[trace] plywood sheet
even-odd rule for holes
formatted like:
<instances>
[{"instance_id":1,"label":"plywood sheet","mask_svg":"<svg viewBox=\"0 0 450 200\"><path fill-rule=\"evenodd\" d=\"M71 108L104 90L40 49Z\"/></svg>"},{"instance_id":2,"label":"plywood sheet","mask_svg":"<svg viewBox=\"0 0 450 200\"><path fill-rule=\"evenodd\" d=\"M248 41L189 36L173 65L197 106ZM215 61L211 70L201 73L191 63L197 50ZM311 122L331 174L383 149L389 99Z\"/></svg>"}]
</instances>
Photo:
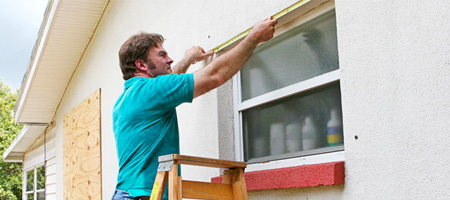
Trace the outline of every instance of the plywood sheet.
<instances>
[{"instance_id":1,"label":"plywood sheet","mask_svg":"<svg viewBox=\"0 0 450 200\"><path fill-rule=\"evenodd\" d=\"M65 115L63 121L63 128L64 132L63 143L63 191L65 200L80 199L89 199L101 200L101 143L101 135L100 130L101 116L100 89L93 94L78 105Z\"/></svg>"}]
</instances>

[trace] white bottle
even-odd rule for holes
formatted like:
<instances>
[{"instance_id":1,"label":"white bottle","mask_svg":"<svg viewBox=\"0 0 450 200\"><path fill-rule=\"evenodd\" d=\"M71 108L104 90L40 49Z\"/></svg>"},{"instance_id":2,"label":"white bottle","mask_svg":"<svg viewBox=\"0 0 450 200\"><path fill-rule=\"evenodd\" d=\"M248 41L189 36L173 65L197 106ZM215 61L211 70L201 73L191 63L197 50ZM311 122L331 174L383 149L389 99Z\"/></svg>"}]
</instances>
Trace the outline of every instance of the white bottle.
<instances>
[{"instance_id":1,"label":"white bottle","mask_svg":"<svg viewBox=\"0 0 450 200\"><path fill-rule=\"evenodd\" d=\"M311 116L307 116L305 119L304 124L302 128L303 142L303 150L309 150L317 148L318 143L317 132L314 122Z\"/></svg>"},{"instance_id":2,"label":"white bottle","mask_svg":"<svg viewBox=\"0 0 450 200\"><path fill-rule=\"evenodd\" d=\"M275 123L270 125L270 155L277 155L284 154L285 152L285 141L286 141L285 137L286 135L284 130L285 128L284 124L280 122L281 123Z\"/></svg>"},{"instance_id":3,"label":"white bottle","mask_svg":"<svg viewBox=\"0 0 450 200\"><path fill-rule=\"evenodd\" d=\"M301 151L303 146L302 137L301 126L297 120L291 119L291 123L286 126L286 145L287 147L286 152L289 153Z\"/></svg>"},{"instance_id":4,"label":"white bottle","mask_svg":"<svg viewBox=\"0 0 450 200\"><path fill-rule=\"evenodd\" d=\"M257 136L253 142L253 153L255 158L257 158L267 156L267 150L268 142L267 138L265 138L261 135ZM260 134L262 133L260 132L259 132Z\"/></svg>"},{"instance_id":5,"label":"white bottle","mask_svg":"<svg viewBox=\"0 0 450 200\"><path fill-rule=\"evenodd\" d=\"M336 109L332 109L330 115L330 119L327 124L327 138L328 146L332 146L339 145L343 143L342 132L342 122L340 117Z\"/></svg>"}]
</instances>

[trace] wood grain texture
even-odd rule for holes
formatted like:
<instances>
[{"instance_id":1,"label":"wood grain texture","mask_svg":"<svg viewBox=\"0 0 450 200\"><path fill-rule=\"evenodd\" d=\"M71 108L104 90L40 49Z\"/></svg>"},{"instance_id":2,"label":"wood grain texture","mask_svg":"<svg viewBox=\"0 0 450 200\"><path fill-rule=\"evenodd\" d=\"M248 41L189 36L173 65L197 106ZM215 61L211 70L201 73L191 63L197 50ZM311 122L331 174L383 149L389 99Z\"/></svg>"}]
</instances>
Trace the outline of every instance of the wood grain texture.
<instances>
[{"instance_id":1,"label":"wood grain texture","mask_svg":"<svg viewBox=\"0 0 450 200\"><path fill-rule=\"evenodd\" d=\"M244 176L244 172L242 168L238 168L238 169L233 170L234 172L232 175L232 179L231 183L233 191L233 195L235 200L246 200L248 199L246 185Z\"/></svg>"},{"instance_id":2,"label":"wood grain texture","mask_svg":"<svg viewBox=\"0 0 450 200\"><path fill-rule=\"evenodd\" d=\"M160 172L158 172L155 179L151 195L151 200L161 200L163 196L167 182L168 172L164 171Z\"/></svg>"},{"instance_id":3,"label":"wood grain texture","mask_svg":"<svg viewBox=\"0 0 450 200\"><path fill-rule=\"evenodd\" d=\"M205 199L224 200L228 200L233 199L233 193L232 188L230 184L210 183L183 180L182 183L182 197L184 198L195 199Z\"/></svg>"},{"instance_id":4,"label":"wood grain texture","mask_svg":"<svg viewBox=\"0 0 450 200\"><path fill-rule=\"evenodd\" d=\"M180 200L181 198L181 177L178 176L178 163L176 162L174 162L173 166L171 171L167 172L169 173L168 184L169 185L168 192L168 198L171 200Z\"/></svg>"},{"instance_id":5,"label":"wood grain texture","mask_svg":"<svg viewBox=\"0 0 450 200\"><path fill-rule=\"evenodd\" d=\"M65 200L80 199L89 199L101 200L101 147L100 143L101 139L100 127L101 119L101 102L100 97L101 93L100 89L93 94L74 108L64 116L63 123L64 136L63 139L63 191Z\"/></svg>"},{"instance_id":6,"label":"wood grain texture","mask_svg":"<svg viewBox=\"0 0 450 200\"><path fill-rule=\"evenodd\" d=\"M180 164L192 165L209 167L224 168L244 168L247 166L246 162L233 161L217 159L200 157L175 154L170 154L168 155L161 156L157 159L161 162L173 160L178 162Z\"/></svg>"}]
</instances>

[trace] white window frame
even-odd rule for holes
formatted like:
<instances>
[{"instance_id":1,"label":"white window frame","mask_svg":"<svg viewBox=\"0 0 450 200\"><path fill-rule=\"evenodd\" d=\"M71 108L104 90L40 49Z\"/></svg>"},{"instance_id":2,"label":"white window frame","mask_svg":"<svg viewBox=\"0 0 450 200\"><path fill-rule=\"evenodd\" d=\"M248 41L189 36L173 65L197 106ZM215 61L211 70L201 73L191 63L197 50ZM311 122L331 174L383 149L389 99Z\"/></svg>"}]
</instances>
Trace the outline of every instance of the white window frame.
<instances>
[{"instance_id":1,"label":"white window frame","mask_svg":"<svg viewBox=\"0 0 450 200\"><path fill-rule=\"evenodd\" d=\"M233 90L234 112L235 154L236 160L240 161L244 161L243 126L243 111L271 102L285 98L290 96L308 91L340 80L340 69L336 69L336 70L322 74L306 80L278 89L244 101L242 100L240 72L233 77ZM320 153L313 155L290 158L249 164L246 169L246 172L289 167L310 164L314 164L341 161L345 160L343 147L339 147L334 152ZM306 22L334 9L335 10L334 1L329 1L294 19L278 27L275 33L274 38Z\"/></svg>"},{"instance_id":2,"label":"white window frame","mask_svg":"<svg viewBox=\"0 0 450 200\"><path fill-rule=\"evenodd\" d=\"M44 167L44 179L46 179L46 170L45 163L42 163L26 170L24 170L23 176L24 182L23 199L24 199L28 200L28 196L29 194L33 194L33 200L36 200L37 198L37 193L42 192L44 192L44 196L45 195L45 191L46 183L45 185L46 180L44 180L44 189L37 189L37 169L41 167ZM33 179L34 177L33 184L33 190L31 191L27 191L28 178L27 173L31 171L33 171Z\"/></svg>"}]
</instances>

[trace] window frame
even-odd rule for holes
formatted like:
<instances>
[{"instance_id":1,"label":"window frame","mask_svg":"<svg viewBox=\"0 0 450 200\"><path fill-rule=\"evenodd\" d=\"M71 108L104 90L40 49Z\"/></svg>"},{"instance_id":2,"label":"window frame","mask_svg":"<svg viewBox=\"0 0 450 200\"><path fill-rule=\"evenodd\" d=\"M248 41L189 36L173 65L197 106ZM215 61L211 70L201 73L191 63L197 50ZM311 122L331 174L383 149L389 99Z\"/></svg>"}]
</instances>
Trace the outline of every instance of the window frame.
<instances>
[{"instance_id":1,"label":"window frame","mask_svg":"<svg viewBox=\"0 0 450 200\"><path fill-rule=\"evenodd\" d=\"M239 161L244 161L244 146L243 111L272 102L297 94L303 93L317 88L335 83L340 81L340 67L338 69L319 75L309 79L292 84L246 100L242 102L241 79L241 72L238 72L233 78L233 99L234 109L233 107L234 122L235 158ZM263 158L250 160L246 172L255 171L310 164L316 164L328 162L344 161L344 145L335 147L327 147L326 151L319 149L306 152L301 152L279 155L281 156L271 156L271 160L267 161ZM286 32L319 16L335 9L334 1L329 1L314 8L303 14L296 16L278 27L275 33L274 38Z\"/></svg>"},{"instance_id":2,"label":"window frame","mask_svg":"<svg viewBox=\"0 0 450 200\"><path fill-rule=\"evenodd\" d=\"M45 163L41 163L39 164L34 166L26 170L25 169L23 173L24 185L23 196L24 196L26 200L28 200L28 196L29 194L33 194L33 200L36 200L37 198L37 194L41 192L44 192L44 196L45 196L46 180L46 168ZM44 188L42 189L37 189L37 176L38 168L41 168L39 167L44 167ZM33 190L31 191L27 191L28 178L27 173L31 171L33 171Z\"/></svg>"}]
</instances>

